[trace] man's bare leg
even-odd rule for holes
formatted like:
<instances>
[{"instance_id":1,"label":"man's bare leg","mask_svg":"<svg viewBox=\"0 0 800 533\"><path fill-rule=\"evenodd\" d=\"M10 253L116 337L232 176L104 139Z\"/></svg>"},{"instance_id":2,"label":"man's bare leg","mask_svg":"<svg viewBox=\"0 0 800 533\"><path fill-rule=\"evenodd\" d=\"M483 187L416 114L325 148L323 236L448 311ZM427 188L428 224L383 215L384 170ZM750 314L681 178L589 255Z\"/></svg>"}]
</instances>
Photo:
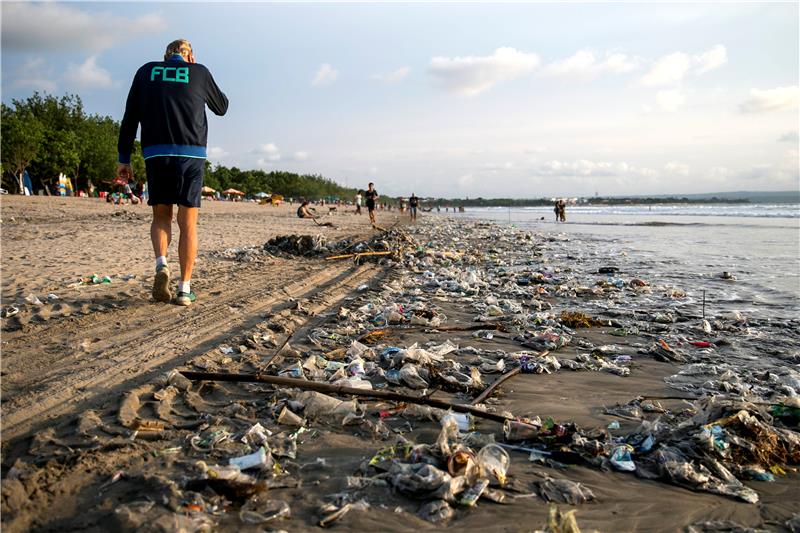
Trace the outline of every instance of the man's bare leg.
<instances>
[{"instance_id":1,"label":"man's bare leg","mask_svg":"<svg viewBox=\"0 0 800 533\"><path fill-rule=\"evenodd\" d=\"M179 293L189 293L192 291L183 289L190 285L194 265L198 249L197 224L199 213L199 208L182 206L179 205L177 219L180 231L179 242L179 257L181 273L181 283L179 287ZM178 303L182 305L189 305L192 301L185 301L179 297Z\"/></svg>"},{"instance_id":2,"label":"man's bare leg","mask_svg":"<svg viewBox=\"0 0 800 533\"><path fill-rule=\"evenodd\" d=\"M172 216L173 210L172 205L155 205L152 207L153 213L153 217L151 225L151 240L156 258L166 256L172 235ZM170 289L170 271L165 265L157 269L157 270L152 292L154 300L164 302L170 302L172 295Z\"/></svg>"}]
</instances>

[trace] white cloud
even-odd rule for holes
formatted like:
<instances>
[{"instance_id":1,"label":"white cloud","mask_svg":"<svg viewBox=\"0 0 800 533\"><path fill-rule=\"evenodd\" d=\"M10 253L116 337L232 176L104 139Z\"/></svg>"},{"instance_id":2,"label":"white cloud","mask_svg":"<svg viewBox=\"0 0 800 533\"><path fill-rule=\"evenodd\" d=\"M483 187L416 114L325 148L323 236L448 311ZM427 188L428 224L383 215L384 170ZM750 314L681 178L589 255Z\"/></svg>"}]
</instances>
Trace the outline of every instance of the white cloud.
<instances>
[{"instance_id":1,"label":"white cloud","mask_svg":"<svg viewBox=\"0 0 800 533\"><path fill-rule=\"evenodd\" d=\"M674 175L684 176L688 176L690 169L689 165L683 163L677 162L668 162L665 166L665 170L670 173Z\"/></svg>"},{"instance_id":2,"label":"white cloud","mask_svg":"<svg viewBox=\"0 0 800 533\"><path fill-rule=\"evenodd\" d=\"M588 78L606 73L625 73L637 69L639 60L620 53L607 53L601 59L593 50L580 50L573 55L563 60L551 62L546 68L547 74L562 76L572 76Z\"/></svg>"},{"instance_id":3,"label":"white cloud","mask_svg":"<svg viewBox=\"0 0 800 533\"><path fill-rule=\"evenodd\" d=\"M307 159L309 155L308 152L304 151L298 151L294 152L293 157L296 161L303 161Z\"/></svg>"},{"instance_id":4,"label":"white cloud","mask_svg":"<svg viewBox=\"0 0 800 533\"><path fill-rule=\"evenodd\" d=\"M657 92L656 97L656 102L662 111L671 112L677 111L685 102L685 97L682 91L677 89L675 90L662 90Z\"/></svg>"},{"instance_id":5,"label":"white cloud","mask_svg":"<svg viewBox=\"0 0 800 533\"><path fill-rule=\"evenodd\" d=\"M272 161L277 161L281 159L280 149L273 143L266 143L268 144L263 144L254 149L253 153L262 155L267 156L265 160ZM262 162L262 159L258 160Z\"/></svg>"},{"instance_id":6,"label":"white cloud","mask_svg":"<svg viewBox=\"0 0 800 533\"><path fill-rule=\"evenodd\" d=\"M372 80L377 81L386 84L395 84L401 81L409 74L411 69L408 67L402 67L395 70L385 74L375 74L369 77Z\"/></svg>"},{"instance_id":7,"label":"white cloud","mask_svg":"<svg viewBox=\"0 0 800 533\"><path fill-rule=\"evenodd\" d=\"M791 110L797 108L800 101L800 86L788 86L765 90L753 89L750 92L750 97L740 105L740 111L744 113L757 113L762 112Z\"/></svg>"},{"instance_id":8,"label":"white cloud","mask_svg":"<svg viewBox=\"0 0 800 533\"><path fill-rule=\"evenodd\" d=\"M782 134L778 140L780 142L786 142L796 144L800 141L800 136L797 131L792 131Z\"/></svg>"},{"instance_id":9,"label":"white cloud","mask_svg":"<svg viewBox=\"0 0 800 533\"><path fill-rule=\"evenodd\" d=\"M491 56L441 57L433 57L428 68L428 72L440 86L453 93L463 96L474 96L487 90L498 83L515 79L534 70L539 64L539 58L536 54L521 52L513 48L504 47L496 49Z\"/></svg>"},{"instance_id":10,"label":"white cloud","mask_svg":"<svg viewBox=\"0 0 800 533\"><path fill-rule=\"evenodd\" d=\"M311 85L315 87L323 87L328 86L334 83L338 77L340 71L334 69L330 64L326 63L321 65L311 82Z\"/></svg>"},{"instance_id":11,"label":"white cloud","mask_svg":"<svg viewBox=\"0 0 800 533\"><path fill-rule=\"evenodd\" d=\"M473 184L474 182L474 178L472 174L464 174L466 175L462 175L457 178L457 182L459 187L467 187Z\"/></svg>"},{"instance_id":12,"label":"white cloud","mask_svg":"<svg viewBox=\"0 0 800 533\"><path fill-rule=\"evenodd\" d=\"M377 174L379 169L375 166L371 166L368 170L368 173L371 175L375 175Z\"/></svg>"},{"instance_id":13,"label":"white cloud","mask_svg":"<svg viewBox=\"0 0 800 533\"><path fill-rule=\"evenodd\" d=\"M72 63L68 63L64 77L65 81L82 89L106 89L115 86L110 72L97 65L97 56L90 56L82 64L78 65Z\"/></svg>"},{"instance_id":14,"label":"white cloud","mask_svg":"<svg viewBox=\"0 0 800 533\"><path fill-rule=\"evenodd\" d=\"M675 52L664 56L657 60L648 72L642 77L641 82L644 86L649 86L653 87L674 84L682 81L690 72L695 75L700 75L720 67L727 62L727 49L721 45L717 45L701 54L691 55L681 52Z\"/></svg>"},{"instance_id":15,"label":"white cloud","mask_svg":"<svg viewBox=\"0 0 800 533\"><path fill-rule=\"evenodd\" d=\"M527 154L535 154L542 153L548 150L546 146L535 146L533 147L527 148L523 151Z\"/></svg>"},{"instance_id":16,"label":"white cloud","mask_svg":"<svg viewBox=\"0 0 800 533\"><path fill-rule=\"evenodd\" d=\"M106 49L117 43L135 38L140 35L164 31L169 26L160 14L149 14L133 19L128 19L113 15L108 12L87 12L67 4L51 2L3 2L2 13L2 47L7 50L38 51L52 51L85 50L96 52Z\"/></svg>"},{"instance_id":17,"label":"white cloud","mask_svg":"<svg viewBox=\"0 0 800 533\"><path fill-rule=\"evenodd\" d=\"M481 168L492 173L495 173L499 171L507 171L512 170L516 167L512 161L507 161L503 163L488 163L484 164Z\"/></svg>"},{"instance_id":18,"label":"white cloud","mask_svg":"<svg viewBox=\"0 0 800 533\"><path fill-rule=\"evenodd\" d=\"M230 154L221 147L214 146L216 147L210 147L207 151L207 155L208 159L213 160L219 160Z\"/></svg>"},{"instance_id":19,"label":"white cloud","mask_svg":"<svg viewBox=\"0 0 800 533\"><path fill-rule=\"evenodd\" d=\"M727 51L725 47L721 45L717 45L709 50L699 55L693 56L693 63L695 66L695 73L699 75L719 67L727 62Z\"/></svg>"},{"instance_id":20,"label":"white cloud","mask_svg":"<svg viewBox=\"0 0 800 533\"><path fill-rule=\"evenodd\" d=\"M690 65L690 57L686 54L681 52L677 52L660 58L646 74L642 77L642 83L646 86L659 86L681 81L689 71Z\"/></svg>"},{"instance_id":21,"label":"white cloud","mask_svg":"<svg viewBox=\"0 0 800 533\"><path fill-rule=\"evenodd\" d=\"M723 182L727 181L730 175L730 171L727 167L721 166L716 166L711 168L709 172L707 177L712 181Z\"/></svg>"},{"instance_id":22,"label":"white cloud","mask_svg":"<svg viewBox=\"0 0 800 533\"><path fill-rule=\"evenodd\" d=\"M573 161L566 161L552 160L544 163L533 169L533 175L538 176L588 177L628 177L651 178L658 174L655 170L645 167L640 167L624 162L593 161L584 159Z\"/></svg>"},{"instance_id":23,"label":"white cloud","mask_svg":"<svg viewBox=\"0 0 800 533\"><path fill-rule=\"evenodd\" d=\"M38 57L27 59L23 64L11 77L11 82L14 87L21 88L26 88L48 92L55 92L58 87L53 74L53 69L47 66L44 58Z\"/></svg>"}]
</instances>

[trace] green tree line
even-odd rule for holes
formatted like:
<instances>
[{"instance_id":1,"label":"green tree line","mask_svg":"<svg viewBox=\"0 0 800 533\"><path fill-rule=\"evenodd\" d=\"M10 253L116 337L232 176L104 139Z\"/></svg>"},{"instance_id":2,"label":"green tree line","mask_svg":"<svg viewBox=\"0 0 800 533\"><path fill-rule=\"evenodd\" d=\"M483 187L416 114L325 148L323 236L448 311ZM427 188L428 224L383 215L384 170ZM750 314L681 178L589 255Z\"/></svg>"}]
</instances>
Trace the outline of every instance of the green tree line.
<instances>
[{"instance_id":1,"label":"green tree line","mask_svg":"<svg viewBox=\"0 0 800 533\"><path fill-rule=\"evenodd\" d=\"M344 200L351 200L356 193L355 189L342 187L335 182L319 175L301 175L284 171L242 170L235 167L230 168L220 165L212 167L208 162L204 181L205 185L221 192L230 188L236 189L249 195L253 195L259 192L274 193L288 197L315 200L323 198L340 198Z\"/></svg>"},{"instance_id":2,"label":"green tree line","mask_svg":"<svg viewBox=\"0 0 800 533\"><path fill-rule=\"evenodd\" d=\"M2 105L0 120L2 125L2 182L4 188L21 192L23 171L28 170L35 190L40 189L50 190L61 172L71 178L76 189L88 190L90 182L98 188L109 188L115 176L117 155L116 145L119 132L119 123L110 117L86 113L80 97L76 95L66 95L59 98L38 92L24 100L12 100L12 106ZM144 179L144 162L137 144L136 154L132 159L135 174Z\"/></svg>"},{"instance_id":3,"label":"green tree line","mask_svg":"<svg viewBox=\"0 0 800 533\"><path fill-rule=\"evenodd\" d=\"M119 122L108 116L93 115L86 112L79 95L66 95L60 98L38 92L24 100L13 100L10 106L3 104L0 112L1 134L2 187L13 192L21 192L23 171L27 170L32 181L34 190L51 190L62 172L72 180L76 190L88 191L90 183L100 190L112 190L116 171ZM281 171L243 170L221 166L212 167L207 161L205 184L219 191L234 188L250 195L260 192L275 193L289 197L313 199L337 197L351 200L356 189L342 187L333 181L318 175L302 175ZM146 182L145 164L137 140L131 160L135 181Z\"/></svg>"}]
</instances>

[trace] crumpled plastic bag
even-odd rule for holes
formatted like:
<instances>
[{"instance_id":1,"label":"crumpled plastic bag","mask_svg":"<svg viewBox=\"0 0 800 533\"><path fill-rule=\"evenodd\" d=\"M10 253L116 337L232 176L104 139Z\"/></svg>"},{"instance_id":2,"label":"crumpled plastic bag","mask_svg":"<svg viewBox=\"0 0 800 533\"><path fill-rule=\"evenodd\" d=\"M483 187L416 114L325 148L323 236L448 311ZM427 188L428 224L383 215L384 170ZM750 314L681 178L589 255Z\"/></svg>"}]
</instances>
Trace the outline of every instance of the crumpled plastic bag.
<instances>
[{"instance_id":1,"label":"crumpled plastic bag","mask_svg":"<svg viewBox=\"0 0 800 533\"><path fill-rule=\"evenodd\" d=\"M595 496L591 490L580 483L565 479L555 479L548 477L545 480L536 482L535 484L541 497L546 501L575 505L581 504L595 500Z\"/></svg>"},{"instance_id":2,"label":"crumpled plastic bag","mask_svg":"<svg viewBox=\"0 0 800 533\"><path fill-rule=\"evenodd\" d=\"M390 482L398 491L413 497L423 499L440 499L452 503L456 502L456 495L463 491L467 481L465 476L458 476L454 477L430 464L420 463L413 464L397 462L393 464L389 471Z\"/></svg>"},{"instance_id":3,"label":"crumpled plastic bag","mask_svg":"<svg viewBox=\"0 0 800 533\"><path fill-rule=\"evenodd\" d=\"M444 500L434 500L425 504L418 510L417 515L430 522L436 524L448 521L453 517L454 511L450 505Z\"/></svg>"},{"instance_id":4,"label":"crumpled plastic bag","mask_svg":"<svg viewBox=\"0 0 800 533\"><path fill-rule=\"evenodd\" d=\"M561 367L561 365L555 356L549 355L543 357L524 355L519 358L522 373L531 374L549 374L557 372Z\"/></svg>"},{"instance_id":5,"label":"crumpled plastic bag","mask_svg":"<svg viewBox=\"0 0 800 533\"><path fill-rule=\"evenodd\" d=\"M655 463L659 466L662 477L674 484L695 490L709 492L728 496L740 499L749 503L757 503L759 499L758 493L744 485L719 464L716 469L725 479L716 478L704 465L697 466L687 461L675 448L665 447L658 450L653 454Z\"/></svg>"},{"instance_id":6,"label":"crumpled plastic bag","mask_svg":"<svg viewBox=\"0 0 800 533\"><path fill-rule=\"evenodd\" d=\"M453 414L448 412L442 417L441 422L442 428L438 437L435 445L439 450L443 457L449 457L454 452L459 440L459 433L458 420Z\"/></svg>"},{"instance_id":7,"label":"crumpled plastic bag","mask_svg":"<svg viewBox=\"0 0 800 533\"><path fill-rule=\"evenodd\" d=\"M415 389L424 389L429 387L428 382L420 376L417 366L411 363L407 363L399 370L399 378L401 382L410 388Z\"/></svg>"},{"instance_id":8,"label":"crumpled plastic bag","mask_svg":"<svg viewBox=\"0 0 800 533\"><path fill-rule=\"evenodd\" d=\"M429 351L418 347L417 342L411 346L395 353L392 359L392 367L397 368L402 366L407 363L413 363L425 366L432 364L434 362L440 362L443 360L443 356L429 352Z\"/></svg>"},{"instance_id":9,"label":"crumpled plastic bag","mask_svg":"<svg viewBox=\"0 0 800 533\"><path fill-rule=\"evenodd\" d=\"M358 419L363 418L364 414L361 410L357 400L343 401L328 395L314 391L303 391L293 398L304 406L304 413L307 418L318 419L332 417L343 425Z\"/></svg>"}]
</instances>

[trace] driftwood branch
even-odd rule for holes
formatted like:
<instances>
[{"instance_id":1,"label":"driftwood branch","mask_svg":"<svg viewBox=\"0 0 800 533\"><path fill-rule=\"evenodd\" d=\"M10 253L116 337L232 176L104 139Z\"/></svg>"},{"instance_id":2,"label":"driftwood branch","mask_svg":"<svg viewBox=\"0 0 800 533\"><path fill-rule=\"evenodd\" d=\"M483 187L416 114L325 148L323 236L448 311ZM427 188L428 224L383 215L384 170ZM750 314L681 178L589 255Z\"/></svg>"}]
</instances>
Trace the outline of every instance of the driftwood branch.
<instances>
[{"instance_id":1,"label":"driftwood branch","mask_svg":"<svg viewBox=\"0 0 800 533\"><path fill-rule=\"evenodd\" d=\"M498 414L486 412L472 405L457 404L428 397L422 397L381 390L368 390L334 385L320 382L277 376L258 374L241 374L182 371L181 374L191 381L217 381L265 383L291 388L296 388L332 394L359 396L379 399L389 401L425 405L442 409L450 409L457 412L468 413L476 417L501 422L514 417L508 417Z\"/></svg>"},{"instance_id":2,"label":"driftwood branch","mask_svg":"<svg viewBox=\"0 0 800 533\"><path fill-rule=\"evenodd\" d=\"M418 325L395 327L390 327L371 330L361 335L358 339L360 343L371 337L380 337L389 335L395 333L401 333L415 331L453 332L460 332L486 330L494 330L504 332L506 331L503 325L499 323L491 325L452 326L434 326Z\"/></svg>"},{"instance_id":3,"label":"driftwood branch","mask_svg":"<svg viewBox=\"0 0 800 533\"><path fill-rule=\"evenodd\" d=\"M335 260L342 259L353 258L357 259L361 257L372 256L381 256L390 255L395 252L389 251L380 251L376 252L367 252L355 253L340 255L326 257L325 260Z\"/></svg>"},{"instance_id":4,"label":"driftwood branch","mask_svg":"<svg viewBox=\"0 0 800 533\"><path fill-rule=\"evenodd\" d=\"M493 394L498 387L504 382L515 376L521 372L521 368L517 367L502 376L490 385L479 395L471 402L473 406L474 405L481 403Z\"/></svg>"},{"instance_id":5,"label":"driftwood branch","mask_svg":"<svg viewBox=\"0 0 800 533\"><path fill-rule=\"evenodd\" d=\"M478 396L471 402L474 405L479 404L492 395L497 388L506 381L521 373L521 366L510 371L503 375L489 386ZM549 354L549 351L544 351L538 356L543 357Z\"/></svg>"}]
</instances>

